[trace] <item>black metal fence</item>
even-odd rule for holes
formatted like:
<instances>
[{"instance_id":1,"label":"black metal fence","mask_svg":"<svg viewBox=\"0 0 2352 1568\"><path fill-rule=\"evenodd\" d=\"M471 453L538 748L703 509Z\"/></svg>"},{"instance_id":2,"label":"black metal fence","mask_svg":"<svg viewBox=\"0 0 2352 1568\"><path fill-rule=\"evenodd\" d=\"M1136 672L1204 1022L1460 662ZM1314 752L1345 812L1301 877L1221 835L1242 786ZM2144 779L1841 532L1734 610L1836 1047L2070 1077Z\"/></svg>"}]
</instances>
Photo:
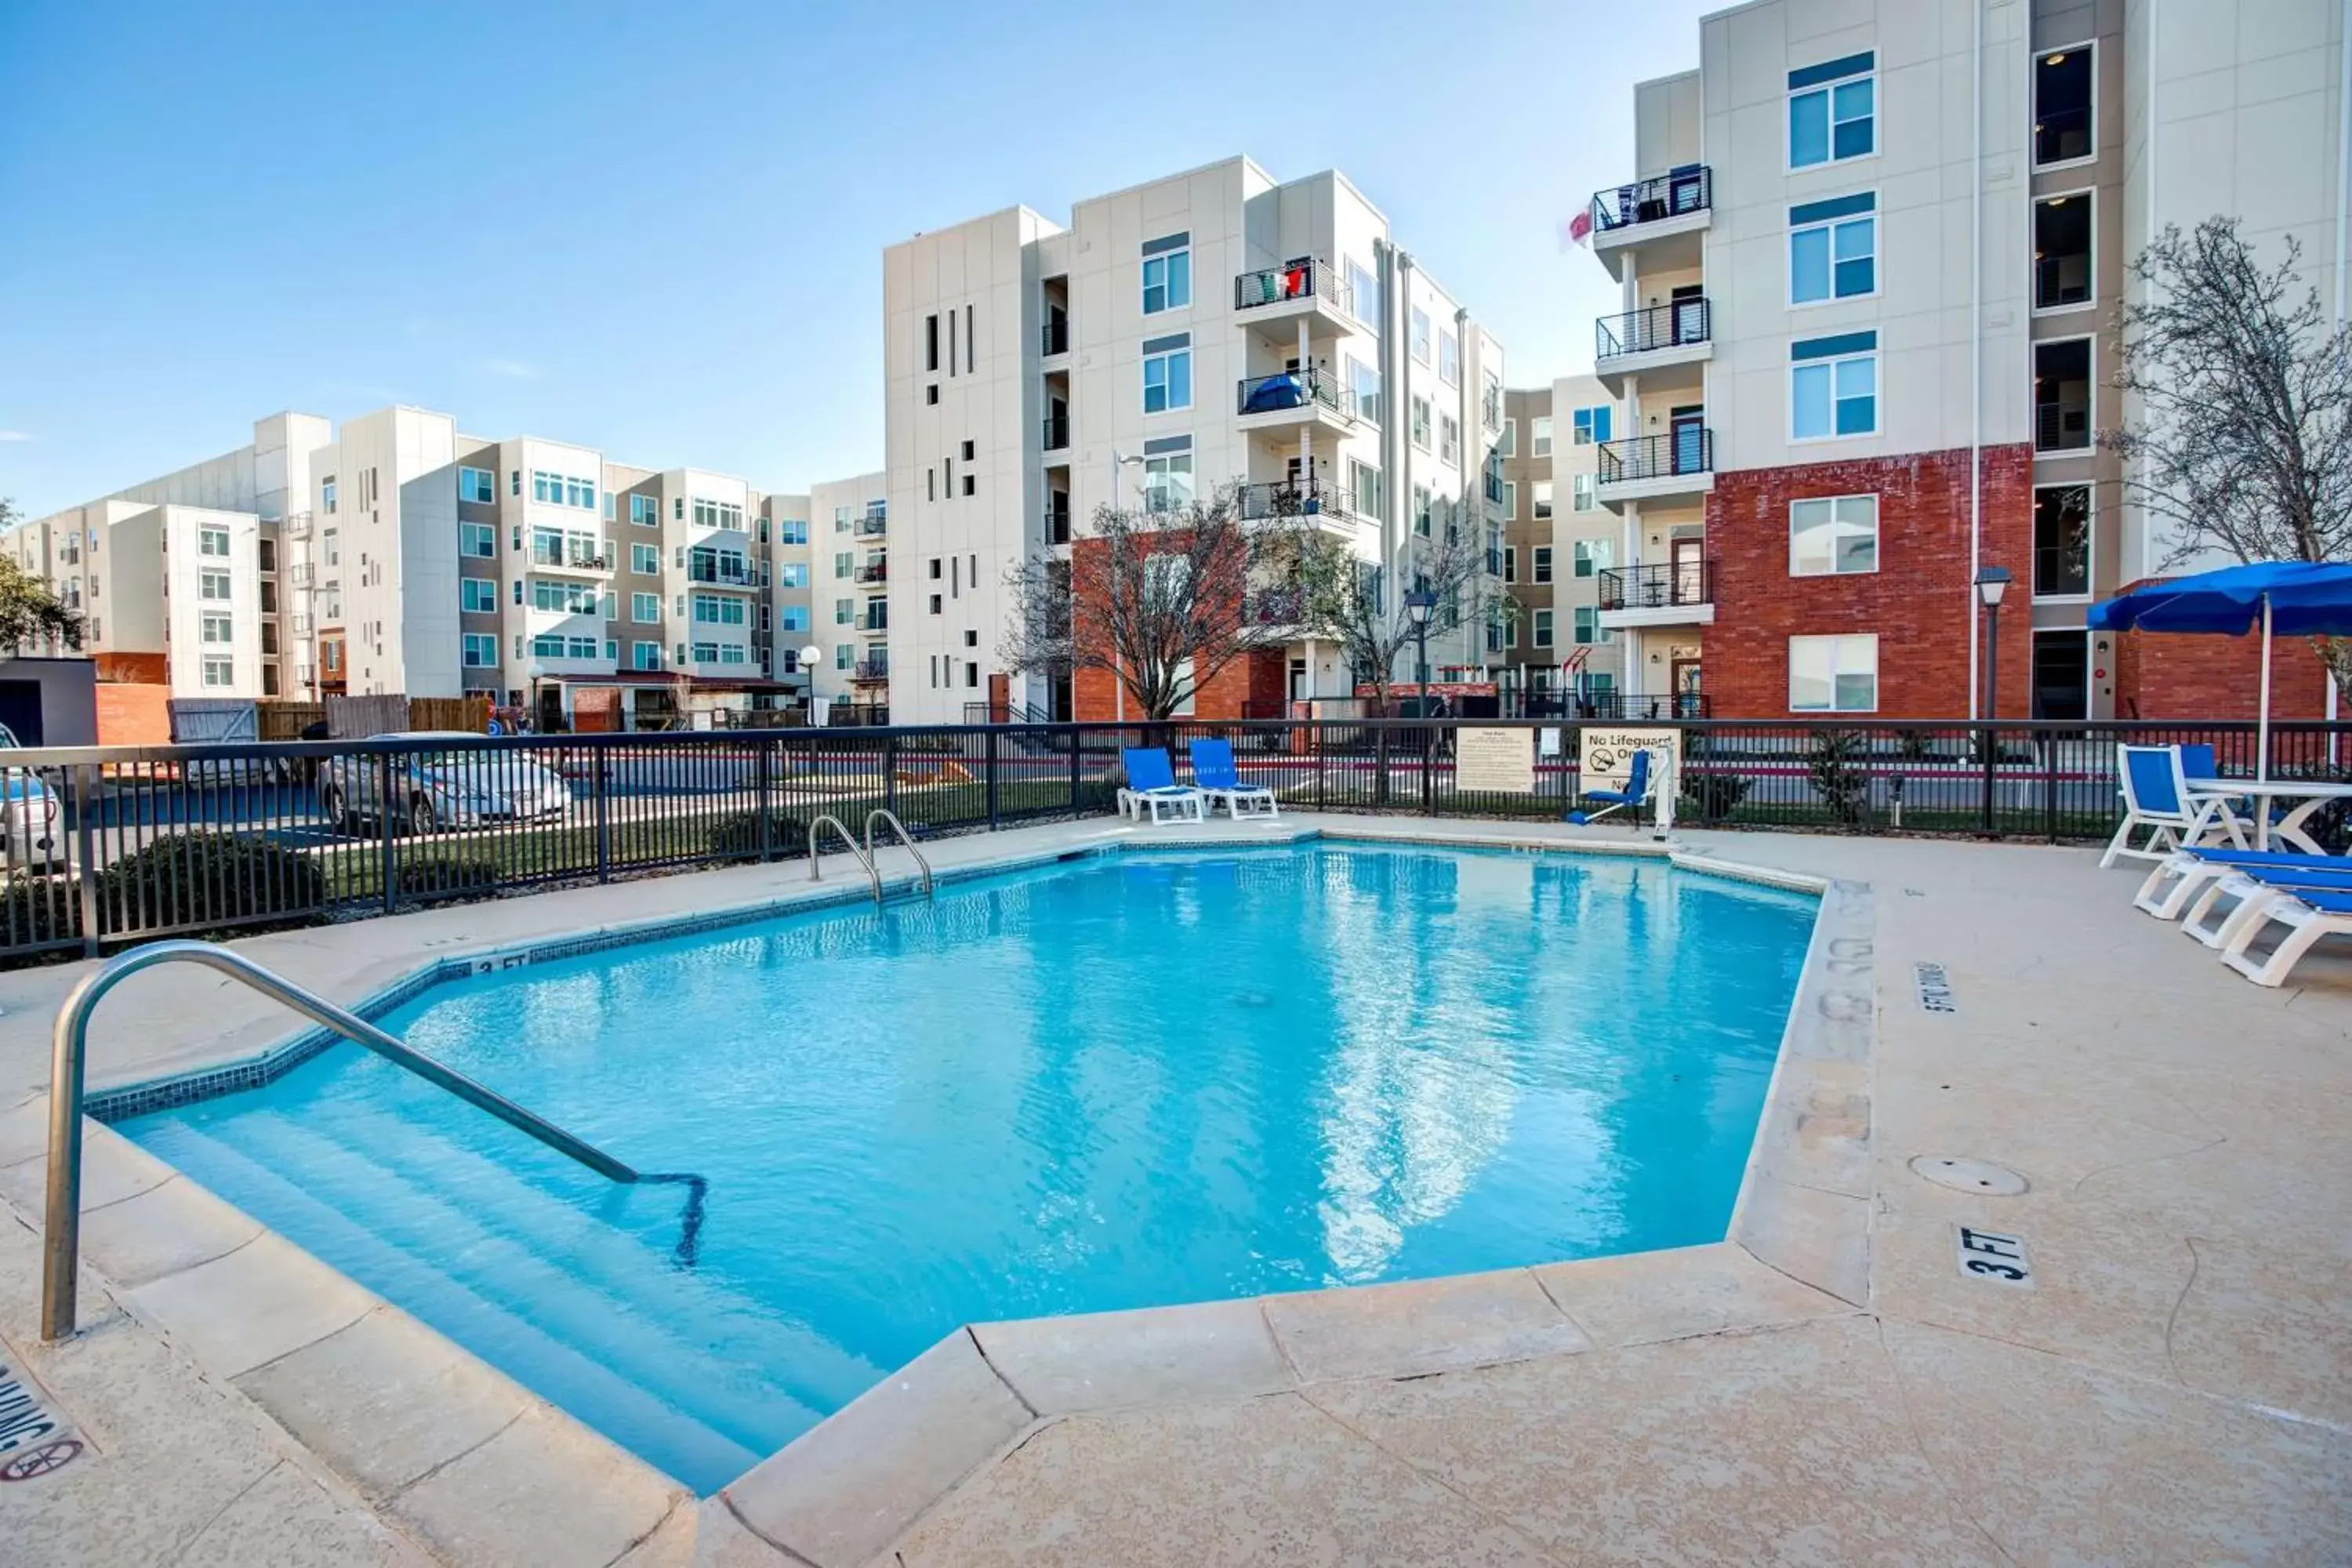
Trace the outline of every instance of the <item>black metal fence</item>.
<instances>
[{"instance_id":1,"label":"black metal fence","mask_svg":"<svg viewBox=\"0 0 2352 1568\"><path fill-rule=\"evenodd\" d=\"M813 729L9 752L0 776L0 963L194 932L308 923L543 886L805 854L809 823L827 812L856 827L873 807L891 808L920 836L986 829L1112 809L1123 745L1167 746L1184 777L1192 738L1230 741L1245 780L1271 786L1289 809L1557 820L1580 799L1576 721L1403 717L1167 723ZM2253 773L2255 736L2249 723L2000 724L1678 721L1677 820L1688 826L1983 836L2057 843L2104 839L2118 822L2117 742L2211 744L2224 774ZM2282 777L2352 777L2352 724L2276 726L2270 770ZM1461 765L1461 730L1505 728L1524 736L1524 770ZM2343 824L2322 816L2319 832L2340 843Z\"/></svg>"}]
</instances>

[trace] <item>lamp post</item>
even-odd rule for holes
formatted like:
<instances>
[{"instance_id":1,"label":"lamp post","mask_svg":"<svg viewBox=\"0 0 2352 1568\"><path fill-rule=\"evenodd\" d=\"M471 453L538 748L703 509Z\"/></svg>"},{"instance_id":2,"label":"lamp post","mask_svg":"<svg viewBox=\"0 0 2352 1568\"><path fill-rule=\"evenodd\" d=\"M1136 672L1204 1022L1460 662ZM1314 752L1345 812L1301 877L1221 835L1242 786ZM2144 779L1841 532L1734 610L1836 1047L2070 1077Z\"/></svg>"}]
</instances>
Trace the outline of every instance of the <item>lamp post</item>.
<instances>
[{"instance_id":1,"label":"lamp post","mask_svg":"<svg viewBox=\"0 0 2352 1568\"><path fill-rule=\"evenodd\" d=\"M1426 658L1426 635L1436 602L1435 595L1425 589L1417 589L1407 594L1403 602L1413 628L1416 646L1416 678L1423 715L1427 713L1429 670Z\"/></svg>"},{"instance_id":2,"label":"lamp post","mask_svg":"<svg viewBox=\"0 0 2352 1568\"><path fill-rule=\"evenodd\" d=\"M1987 613L1988 620L1987 677L1985 717L1989 721L1997 718L1998 667L1998 626L2000 607L2013 576L2008 568L1995 565L1979 567L1974 581L1977 594Z\"/></svg>"},{"instance_id":3,"label":"lamp post","mask_svg":"<svg viewBox=\"0 0 2352 1568\"><path fill-rule=\"evenodd\" d=\"M1977 595L1986 610L1988 621L1987 682L1984 716L1987 726L1979 735L1984 762L1982 822L1985 831L1990 833L1994 827L1996 772L1999 758L1997 707L1998 679L1998 629L2000 606L2012 578L2009 569L1995 565L1980 565L1974 581Z\"/></svg>"}]
</instances>

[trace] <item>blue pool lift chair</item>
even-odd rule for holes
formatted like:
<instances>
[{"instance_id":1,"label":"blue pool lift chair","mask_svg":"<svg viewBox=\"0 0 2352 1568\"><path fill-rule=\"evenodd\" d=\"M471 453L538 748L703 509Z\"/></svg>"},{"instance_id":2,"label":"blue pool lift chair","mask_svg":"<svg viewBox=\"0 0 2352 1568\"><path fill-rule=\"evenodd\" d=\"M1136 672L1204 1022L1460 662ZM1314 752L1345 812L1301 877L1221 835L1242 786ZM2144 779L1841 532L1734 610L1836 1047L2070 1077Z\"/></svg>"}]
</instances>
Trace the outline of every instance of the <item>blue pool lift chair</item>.
<instances>
[{"instance_id":1,"label":"blue pool lift chair","mask_svg":"<svg viewBox=\"0 0 2352 1568\"><path fill-rule=\"evenodd\" d=\"M1567 821L1580 825L1591 823L1618 811L1625 811L1636 818L1648 804L1651 792L1652 754L1647 749L1634 751L1631 760L1626 788L1622 791L1597 789L1583 791L1585 801L1605 803L1602 811L1590 813L1580 810L1570 812Z\"/></svg>"},{"instance_id":2,"label":"blue pool lift chair","mask_svg":"<svg viewBox=\"0 0 2352 1568\"><path fill-rule=\"evenodd\" d=\"M1263 813L1270 817L1279 817L1276 793L1268 786L1245 784L1240 779L1231 743L1224 739L1193 739L1189 747L1194 782L1205 798L1212 816L1220 802L1233 817Z\"/></svg>"},{"instance_id":3,"label":"blue pool lift chair","mask_svg":"<svg viewBox=\"0 0 2352 1568\"><path fill-rule=\"evenodd\" d=\"M1122 815L1140 820L1147 806L1155 826L1162 821L1162 810L1174 810L1179 820L1203 821L1205 796L1200 789L1176 784L1169 754L1160 747L1122 749L1122 757L1128 783L1117 792L1117 803Z\"/></svg>"}]
</instances>

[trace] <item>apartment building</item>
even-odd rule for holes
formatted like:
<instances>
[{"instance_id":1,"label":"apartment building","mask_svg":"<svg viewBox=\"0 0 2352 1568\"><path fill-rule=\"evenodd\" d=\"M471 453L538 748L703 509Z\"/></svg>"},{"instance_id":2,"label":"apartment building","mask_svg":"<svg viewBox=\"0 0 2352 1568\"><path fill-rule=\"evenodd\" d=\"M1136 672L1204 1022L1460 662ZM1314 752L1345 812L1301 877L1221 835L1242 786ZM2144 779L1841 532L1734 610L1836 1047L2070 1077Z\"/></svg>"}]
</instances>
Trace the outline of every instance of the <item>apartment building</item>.
<instances>
[{"instance_id":1,"label":"apartment building","mask_svg":"<svg viewBox=\"0 0 2352 1568\"><path fill-rule=\"evenodd\" d=\"M1641 690L1624 668L1619 638L1599 617L1600 583L1615 567L1619 521L1598 504L1595 487L1599 444L1611 439L1614 403L1594 377L1564 377L1547 387L1507 390L1500 455L1505 526L1503 579L1513 610L1508 618L1488 628L1487 646L1497 687L1525 694L1506 708L1520 711L1526 697L1538 700L1524 710L1547 711L1546 698L1576 697L1603 707Z\"/></svg>"},{"instance_id":2,"label":"apartment building","mask_svg":"<svg viewBox=\"0 0 2352 1568\"><path fill-rule=\"evenodd\" d=\"M812 525L816 531L811 567L815 578L810 593L815 619L807 646L817 648L811 693L834 702L877 709L887 708L890 699L890 594L887 474L878 472L814 485L810 495Z\"/></svg>"},{"instance_id":3,"label":"apartment building","mask_svg":"<svg viewBox=\"0 0 2352 1568\"><path fill-rule=\"evenodd\" d=\"M1635 88L1636 178L1593 199L1591 247L1622 289L1622 309L1596 324L1595 374L1616 403L1617 430L1599 447L1598 501L1620 521L1619 566L1601 584L1599 621L1622 639L1625 669L1669 674L1721 715L1961 716L1983 711L1994 658L1977 581L1987 567L2012 574L1998 621L1999 713L2063 718L2229 711L2252 689L2252 660L2231 645L2088 635L2088 604L2163 570L2171 544L2131 502L2095 434L2132 412L2114 405L2115 310L2137 292L2126 264L2161 226L2237 213L2260 243L2298 238L2307 274L2344 310L2336 246L2344 216L2341 7L2311 0L1756 1L1702 19L1699 68ZM2288 680L2315 703L2316 660ZM2200 672L2244 665L2242 682Z\"/></svg>"},{"instance_id":4,"label":"apartment building","mask_svg":"<svg viewBox=\"0 0 2352 1568\"><path fill-rule=\"evenodd\" d=\"M174 696L310 697L337 693L484 694L546 728L665 727L793 698L807 687L800 658L810 617L807 497L761 493L742 479L691 468L648 469L611 461L594 448L530 436L494 441L462 434L449 414L398 405L354 417L337 429L317 416L285 414L257 423L253 446L13 531L2 547L91 615L90 641L109 679L167 681Z\"/></svg>"},{"instance_id":5,"label":"apartment building","mask_svg":"<svg viewBox=\"0 0 2352 1568\"><path fill-rule=\"evenodd\" d=\"M887 510L897 540L887 599L895 667L887 693L896 722L956 721L971 703L1036 716L1115 719L1124 696L1108 670L1079 670L1074 678L1007 670L1001 657L1013 572L1086 546L1087 521L1103 505L1169 509L1236 483L1246 512L1296 510L1345 542L1391 584L1410 581L1414 539L1465 528L1501 561L1502 348L1393 237L1381 212L1336 171L1284 183L1238 157L1075 204L1067 227L1017 207L914 237L885 251ZM1199 694L1193 710L1206 718L1277 711L1285 701L1352 694L1358 679L1330 644L1298 638L1237 661ZM1486 628L1472 626L1432 642L1431 664L1448 677L1486 673Z\"/></svg>"}]
</instances>

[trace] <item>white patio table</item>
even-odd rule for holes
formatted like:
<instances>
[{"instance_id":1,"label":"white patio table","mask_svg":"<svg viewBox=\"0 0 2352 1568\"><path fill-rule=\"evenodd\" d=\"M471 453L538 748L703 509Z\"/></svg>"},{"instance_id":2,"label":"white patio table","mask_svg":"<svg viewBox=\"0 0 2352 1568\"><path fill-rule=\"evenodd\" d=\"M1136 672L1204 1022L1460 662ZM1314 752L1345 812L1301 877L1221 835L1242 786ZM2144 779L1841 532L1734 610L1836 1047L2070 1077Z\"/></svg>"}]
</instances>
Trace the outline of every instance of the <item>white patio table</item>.
<instances>
[{"instance_id":1,"label":"white patio table","mask_svg":"<svg viewBox=\"0 0 2352 1568\"><path fill-rule=\"evenodd\" d=\"M2197 826L2183 840L2187 843L2198 842L2208 821L2221 815L2230 802L2251 800L2257 805L2252 814L2257 851L2270 849L2272 837L2306 854L2322 854L2324 849L2304 828L2309 818L2331 801L2352 800L2352 784L2309 780L2217 778L2189 780L2189 794L2198 809ZM2301 801L2275 826L2270 822L2273 801Z\"/></svg>"}]
</instances>

